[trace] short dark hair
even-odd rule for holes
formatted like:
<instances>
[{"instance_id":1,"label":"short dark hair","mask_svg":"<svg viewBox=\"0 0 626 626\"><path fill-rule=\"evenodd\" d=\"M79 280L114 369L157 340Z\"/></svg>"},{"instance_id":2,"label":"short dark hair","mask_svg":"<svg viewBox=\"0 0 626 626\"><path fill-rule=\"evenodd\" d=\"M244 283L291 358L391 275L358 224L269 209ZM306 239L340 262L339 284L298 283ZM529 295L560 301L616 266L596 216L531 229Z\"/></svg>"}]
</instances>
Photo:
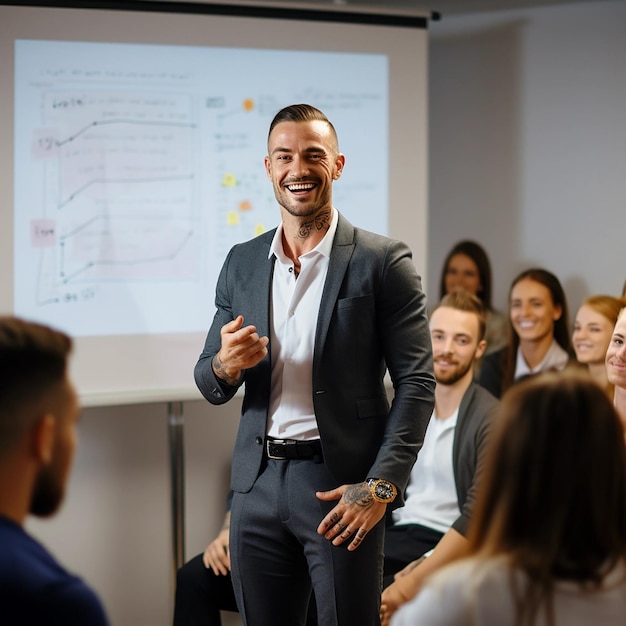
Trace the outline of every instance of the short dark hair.
<instances>
[{"instance_id":1,"label":"short dark hair","mask_svg":"<svg viewBox=\"0 0 626 626\"><path fill-rule=\"evenodd\" d=\"M478 342L484 339L486 328L486 315L485 308L479 298L473 294L465 290L456 290L445 295L436 306L433 312L441 307L446 307L475 314L478 320L479 331Z\"/></svg>"},{"instance_id":2,"label":"short dark hair","mask_svg":"<svg viewBox=\"0 0 626 626\"><path fill-rule=\"evenodd\" d=\"M482 246L477 242L470 240L462 240L455 244L446 257L443 264L440 280L440 299L446 295L445 280L449 264L453 256L460 254L467 256L476 264L478 271L481 288L477 295L482 302L487 312L492 310L492 275L491 266L488 255Z\"/></svg>"},{"instance_id":3,"label":"short dark hair","mask_svg":"<svg viewBox=\"0 0 626 626\"><path fill-rule=\"evenodd\" d=\"M66 379L68 358L72 349L72 339L64 333L39 323L28 321L12 316L0 316L0 456L13 446L30 426L28 415L28 408L37 406L43 396L52 391Z\"/></svg>"},{"instance_id":4,"label":"short dark hair","mask_svg":"<svg viewBox=\"0 0 626 626\"><path fill-rule=\"evenodd\" d=\"M322 111L311 105L307 104L294 104L283 108L275 115L270 125L268 135L268 140L274 128L279 124L285 122L295 122L299 123L304 122L321 121L327 124L334 140L337 151L339 150L338 145L338 139L336 131L333 125L327 117Z\"/></svg>"}]
</instances>

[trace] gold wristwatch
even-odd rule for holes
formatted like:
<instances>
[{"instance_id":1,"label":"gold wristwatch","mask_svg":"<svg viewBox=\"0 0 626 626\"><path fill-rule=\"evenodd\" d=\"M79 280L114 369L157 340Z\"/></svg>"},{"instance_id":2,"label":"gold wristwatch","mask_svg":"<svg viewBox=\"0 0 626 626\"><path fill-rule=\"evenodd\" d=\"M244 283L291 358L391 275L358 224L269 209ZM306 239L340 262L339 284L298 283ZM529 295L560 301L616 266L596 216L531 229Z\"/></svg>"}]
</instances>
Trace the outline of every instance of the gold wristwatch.
<instances>
[{"instance_id":1,"label":"gold wristwatch","mask_svg":"<svg viewBox=\"0 0 626 626\"><path fill-rule=\"evenodd\" d=\"M397 494L397 490L394 484L386 480L378 478L369 478L365 481L373 498L378 502L389 504L389 503L393 502Z\"/></svg>"}]
</instances>

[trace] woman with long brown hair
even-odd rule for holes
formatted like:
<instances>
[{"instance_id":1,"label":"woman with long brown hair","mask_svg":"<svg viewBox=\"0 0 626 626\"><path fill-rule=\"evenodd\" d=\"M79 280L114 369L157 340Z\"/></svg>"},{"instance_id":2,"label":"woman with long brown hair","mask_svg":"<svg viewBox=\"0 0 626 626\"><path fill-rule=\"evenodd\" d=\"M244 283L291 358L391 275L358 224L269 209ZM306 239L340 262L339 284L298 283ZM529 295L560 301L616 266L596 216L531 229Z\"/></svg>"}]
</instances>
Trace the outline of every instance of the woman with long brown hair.
<instances>
[{"instance_id":1,"label":"woman with long brown hair","mask_svg":"<svg viewBox=\"0 0 626 626\"><path fill-rule=\"evenodd\" d=\"M562 370L574 360L571 346L566 296L560 282L554 274L542 268L532 268L521 273L513 280L509 295L509 341L507 346L484 357L477 382L498 398L517 380L528 375L551 370Z\"/></svg>"},{"instance_id":2,"label":"woman with long brown hair","mask_svg":"<svg viewBox=\"0 0 626 626\"><path fill-rule=\"evenodd\" d=\"M605 393L583 372L543 373L519 382L505 394L497 413L487 455L485 472L469 536L471 556L444 569L430 579L415 599L403 606L392 619L391 626L554 626L623 625L626 612L626 454L621 423L615 410Z\"/></svg>"},{"instance_id":3,"label":"woman with long brown hair","mask_svg":"<svg viewBox=\"0 0 626 626\"><path fill-rule=\"evenodd\" d=\"M485 339L487 343L486 355L503 347L507 341L507 335L506 331L507 321L506 315L494 308L492 301L492 274L491 265L488 254L478 242L470 240L463 240L456 243L447 254L442 267L439 289L439 301L448 293L459 290L463 290L473 294L481 300L486 313L486 328Z\"/></svg>"}]
</instances>

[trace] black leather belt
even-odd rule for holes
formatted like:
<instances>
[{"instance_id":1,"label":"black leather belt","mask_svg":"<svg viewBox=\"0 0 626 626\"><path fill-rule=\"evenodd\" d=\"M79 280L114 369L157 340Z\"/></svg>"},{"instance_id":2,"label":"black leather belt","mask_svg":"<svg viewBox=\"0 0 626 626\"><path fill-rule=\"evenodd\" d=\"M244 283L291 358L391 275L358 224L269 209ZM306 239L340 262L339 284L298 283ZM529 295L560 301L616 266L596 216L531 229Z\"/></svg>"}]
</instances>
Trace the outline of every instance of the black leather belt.
<instances>
[{"instance_id":1,"label":"black leather belt","mask_svg":"<svg viewBox=\"0 0 626 626\"><path fill-rule=\"evenodd\" d=\"M322 449L320 439L304 441L291 439L276 439L267 437L265 447L267 458L279 460L300 459L322 459Z\"/></svg>"}]
</instances>

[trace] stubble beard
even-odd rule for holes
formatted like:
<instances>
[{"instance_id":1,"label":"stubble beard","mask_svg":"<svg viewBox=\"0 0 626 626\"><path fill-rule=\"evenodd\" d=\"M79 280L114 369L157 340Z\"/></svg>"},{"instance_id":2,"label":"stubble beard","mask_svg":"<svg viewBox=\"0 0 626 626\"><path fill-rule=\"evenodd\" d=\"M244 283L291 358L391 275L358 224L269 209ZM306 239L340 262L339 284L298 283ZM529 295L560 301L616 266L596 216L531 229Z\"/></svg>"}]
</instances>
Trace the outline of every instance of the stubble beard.
<instances>
[{"instance_id":1,"label":"stubble beard","mask_svg":"<svg viewBox=\"0 0 626 626\"><path fill-rule=\"evenodd\" d=\"M313 234L329 227L331 221L332 209L325 204L319 203L308 207L308 208L284 202L279 199L280 206L290 215L303 221L299 225L297 235L298 239L306 239Z\"/></svg>"},{"instance_id":2,"label":"stubble beard","mask_svg":"<svg viewBox=\"0 0 626 626\"><path fill-rule=\"evenodd\" d=\"M437 384L441 384L443 385L450 386L462 379L473 366L473 361L470 361L470 363L464 366L459 367L455 370L451 372L447 373L443 375L438 375L435 368L435 376Z\"/></svg>"}]
</instances>

